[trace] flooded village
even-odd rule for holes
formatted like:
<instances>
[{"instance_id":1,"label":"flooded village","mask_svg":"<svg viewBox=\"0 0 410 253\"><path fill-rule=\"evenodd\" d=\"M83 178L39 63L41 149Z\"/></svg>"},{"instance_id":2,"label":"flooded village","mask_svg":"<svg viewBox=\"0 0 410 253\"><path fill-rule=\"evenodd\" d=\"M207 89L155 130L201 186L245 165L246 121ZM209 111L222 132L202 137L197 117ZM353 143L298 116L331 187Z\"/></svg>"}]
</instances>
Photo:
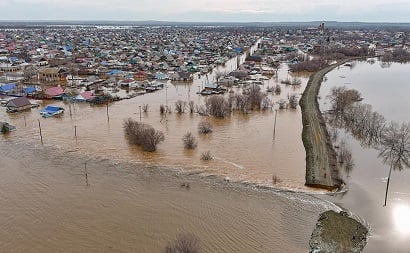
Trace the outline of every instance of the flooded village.
<instances>
[{"instance_id":1,"label":"flooded village","mask_svg":"<svg viewBox=\"0 0 410 253\"><path fill-rule=\"evenodd\" d=\"M351 136L341 130L337 134L344 137L353 150L332 141L335 132L328 118L328 84L345 86L354 83L349 73L361 65L399 68L394 64L402 64L404 73L408 68L410 31L405 27L352 26L334 26L318 22L313 24L244 26L210 25L109 25L23 24L5 23L0 28L0 123L2 143L0 149L3 158L0 163L3 210L0 225L11 228L2 232L0 247L8 252L51 252L72 248L67 252L162 252L175 246L172 240L187 240L199 247L199 252L383 252L392 247L397 252L407 252L404 246L410 231L400 232L401 238L395 239L397 232L387 219L395 214L396 197L392 197L393 207L362 208L358 201L374 206L384 188L388 171L381 160L377 172L387 174L375 182L366 181L371 173L355 154L366 153L365 148L350 141ZM409 205L406 184L402 182L400 190L392 190L390 195L400 191L401 210ZM369 189L378 188L373 193L363 192L358 185L363 181ZM357 161L352 175L346 164L354 165ZM401 215L401 223L408 221L407 214ZM386 240L396 240L397 245L386 244ZM388 236L382 233L384 227L390 228ZM359 90L365 101L368 93ZM388 225L378 221L382 216ZM406 171L403 178L410 179Z\"/></svg>"}]
</instances>

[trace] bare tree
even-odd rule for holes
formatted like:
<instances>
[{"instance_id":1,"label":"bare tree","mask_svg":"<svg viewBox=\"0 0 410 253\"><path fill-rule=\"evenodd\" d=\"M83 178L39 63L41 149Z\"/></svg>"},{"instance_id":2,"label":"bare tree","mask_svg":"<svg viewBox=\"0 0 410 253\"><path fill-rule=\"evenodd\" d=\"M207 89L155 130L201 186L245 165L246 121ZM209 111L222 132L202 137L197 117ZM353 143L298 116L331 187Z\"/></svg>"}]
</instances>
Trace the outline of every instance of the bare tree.
<instances>
[{"instance_id":1,"label":"bare tree","mask_svg":"<svg viewBox=\"0 0 410 253\"><path fill-rule=\"evenodd\" d=\"M217 85L218 84L221 78L225 77L227 74L226 72L220 71L219 70L215 72L215 77Z\"/></svg>"},{"instance_id":2,"label":"bare tree","mask_svg":"<svg viewBox=\"0 0 410 253\"><path fill-rule=\"evenodd\" d=\"M199 241L194 235L190 234L178 234L175 241L176 242L170 243L165 247L165 253L198 253L199 251Z\"/></svg>"},{"instance_id":3,"label":"bare tree","mask_svg":"<svg viewBox=\"0 0 410 253\"><path fill-rule=\"evenodd\" d=\"M392 123L385 133L382 139L379 157L382 157L384 163L390 165L386 188L384 207L387 203L387 198L389 186L391 175L392 170L402 170L405 168L410 168L410 123L403 123L400 127L396 124Z\"/></svg>"},{"instance_id":4,"label":"bare tree","mask_svg":"<svg viewBox=\"0 0 410 253\"><path fill-rule=\"evenodd\" d=\"M191 132L187 132L183 137L182 139L184 144L184 147L187 149L195 149L197 147L197 143L196 139Z\"/></svg>"},{"instance_id":5,"label":"bare tree","mask_svg":"<svg viewBox=\"0 0 410 253\"><path fill-rule=\"evenodd\" d=\"M249 96L240 94L235 94L233 97L233 107L237 110L238 110L242 111L246 113L249 109L250 106L249 101Z\"/></svg>"},{"instance_id":6,"label":"bare tree","mask_svg":"<svg viewBox=\"0 0 410 253\"><path fill-rule=\"evenodd\" d=\"M152 152L156 150L157 145L165 140L164 134L160 131L155 130L152 126L136 121L130 118L126 119L123 124L125 133L130 143L136 145L140 146L146 151Z\"/></svg>"},{"instance_id":7,"label":"bare tree","mask_svg":"<svg viewBox=\"0 0 410 253\"><path fill-rule=\"evenodd\" d=\"M257 85L253 85L250 87L249 98L249 102L252 110L253 109L260 109L261 107L261 105L263 98L267 95L262 93L260 87Z\"/></svg>"},{"instance_id":8,"label":"bare tree","mask_svg":"<svg viewBox=\"0 0 410 253\"><path fill-rule=\"evenodd\" d=\"M220 118L223 118L229 115L230 113L229 103L228 102L223 96L219 95L217 96L213 96L209 98L208 99L206 102L207 112L208 110L209 114Z\"/></svg>"},{"instance_id":9,"label":"bare tree","mask_svg":"<svg viewBox=\"0 0 410 253\"><path fill-rule=\"evenodd\" d=\"M333 110L337 113L343 113L343 112L346 108L354 103L362 100L361 95L357 90L351 89L346 88L348 87L343 86L341 87L335 87L331 89L331 93L329 96L330 100L332 104L332 110Z\"/></svg>"},{"instance_id":10,"label":"bare tree","mask_svg":"<svg viewBox=\"0 0 410 253\"><path fill-rule=\"evenodd\" d=\"M196 108L196 113L197 113L202 116L208 116L207 109L205 106L201 105L197 105L195 106Z\"/></svg>"}]
</instances>

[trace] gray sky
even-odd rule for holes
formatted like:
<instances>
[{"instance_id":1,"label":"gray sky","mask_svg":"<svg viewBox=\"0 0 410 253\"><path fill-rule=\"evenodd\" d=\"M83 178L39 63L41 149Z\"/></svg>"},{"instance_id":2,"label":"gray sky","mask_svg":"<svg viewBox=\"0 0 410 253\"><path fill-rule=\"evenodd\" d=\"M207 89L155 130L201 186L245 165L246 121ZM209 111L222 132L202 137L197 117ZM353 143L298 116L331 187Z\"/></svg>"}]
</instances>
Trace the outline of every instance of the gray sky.
<instances>
[{"instance_id":1,"label":"gray sky","mask_svg":"<svg viewBox=\"0 0 410 253\"><path fill-rule=\"evenodd\" d=\"M325 20L348 21L383 22L410 22L410 0L275 0L0 0L0 20L137 20L182 21L230 21L234 22L261 21L316 21Z\"/></svg>"}]
</instances>

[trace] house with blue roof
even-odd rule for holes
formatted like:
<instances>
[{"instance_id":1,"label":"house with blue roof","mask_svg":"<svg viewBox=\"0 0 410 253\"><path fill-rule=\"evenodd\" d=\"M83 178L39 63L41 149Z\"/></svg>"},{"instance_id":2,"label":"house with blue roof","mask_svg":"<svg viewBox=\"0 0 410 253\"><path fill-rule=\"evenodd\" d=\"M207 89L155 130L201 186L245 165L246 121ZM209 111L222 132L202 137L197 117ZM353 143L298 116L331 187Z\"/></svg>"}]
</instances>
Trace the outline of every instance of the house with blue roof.
<instances>
[{"instance_id":1,"label":"house with blue roof","mask_svg":"<svg viewBox=\"0 0 410 253\"><path fill-rule=\"evenodd\" d=\"M12 83L10 84L8 84L0 86L0 94L7 95L15 92L17 88L16 84Z\"/></svg>"}]
</instances>

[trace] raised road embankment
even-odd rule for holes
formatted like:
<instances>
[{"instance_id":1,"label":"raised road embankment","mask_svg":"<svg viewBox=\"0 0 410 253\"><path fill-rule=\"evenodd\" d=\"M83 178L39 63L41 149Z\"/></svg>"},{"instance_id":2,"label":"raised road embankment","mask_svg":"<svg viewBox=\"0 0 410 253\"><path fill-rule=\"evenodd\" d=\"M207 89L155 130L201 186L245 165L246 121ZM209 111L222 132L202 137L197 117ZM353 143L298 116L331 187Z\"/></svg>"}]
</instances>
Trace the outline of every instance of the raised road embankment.
<instances>
[{"instance_id":1,"label":"raised road embankment","mask_svg":"<svg viewBox=\"0 0 410 253\"><path fill-rule=\"evenodd\" d=\"M311 75L306 88L301 98L300 103L302 111L302 118L303 126L302 137L306 153L306 169L305 184L308 186L323 188L331 190L337 189L341 187L343 183L337 164L337 156L326 128L326 125L318 105L318 96L321 84L325 75L330 71L340 65L352 59L347 59L331 65Z\"/></svg>"}]
</instances>

